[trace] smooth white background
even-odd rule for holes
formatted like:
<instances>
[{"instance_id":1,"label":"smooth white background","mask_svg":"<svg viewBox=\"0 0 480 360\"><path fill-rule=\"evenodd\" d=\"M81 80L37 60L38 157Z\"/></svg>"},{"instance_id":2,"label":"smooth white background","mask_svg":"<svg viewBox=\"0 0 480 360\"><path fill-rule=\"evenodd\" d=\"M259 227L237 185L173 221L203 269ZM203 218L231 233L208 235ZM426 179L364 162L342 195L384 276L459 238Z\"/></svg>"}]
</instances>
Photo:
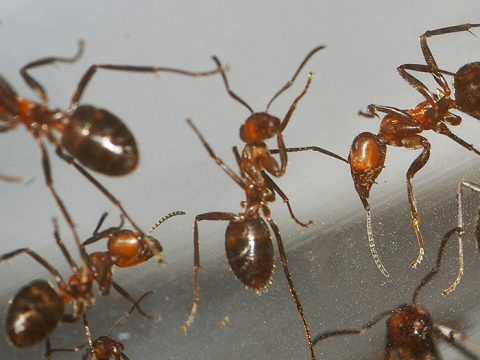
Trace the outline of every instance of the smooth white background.
<instances>
[{"instance_id":1,"label":"smooth white background","mask_svg":"<svg viewBox=\"0 0 480 360\"><path fill-rule=\"evenodd\" d=\"M66 107L79 78L91 63L174 66L194 70L212 69L211 55L215 54L230 65L229 77L232 88L256 110L263 110L269 99L291 76L306 53L319 44L328 46L310 61L291 90L273 104L271 113L282 117L304 85L308 70L315 73L313 85L299 106L284 134L287 146L318 145L346 156L353 138L361 131L377 132L379 121L356 116L371 102L405 108L415 106L422 98L396 74L396 65L423 62L417 37L428 29L478 21L479 1L375 1L363 2L315 1L276 2L100 1L41 1L4 2L0 16L1 72L22 96L36 98L17 72L27 62L49 55L70 56L76 51L78 38L86 41L85 55L74 65L56 65L33 71L49 92L52 107ZM237 131L249 112L227 96L219 77L201 79L108 72L99 72L92 81L82 101L109 109L123 119L136 136L142 156L140 168L130 176L115 179L97 176L120 199L131 214L145 229L168 211L180 209L189 214L166 222L155 234L164 247L167 266L159 269L155 262L116 273L117 280L136 297L150 288L157 292L142 303L147 310L163 315L163 322L154 325L136 314L117 331L127 337L125 353L132 359L300 359L308 357L307 345L279 263L270 292L257 296L235 279L224 259L224 223L200 224L201 253L204 270L201 276L201 305L198 319L186 337L178 329L191 307L192 221L196 214L212 211L239 211L243 193L212 161L184 120L191 116L215 150L229 165L235 165L230 146L241 145ZM477 180L478 159L448 139L428 133L433 148L430 162L414 179L427 245L427 258L417 272L408 268L418 249L410 223L403 176L416 155L413 151L389 148L386 167L372 191L371 201L379 250L392 276L387 282L373 265L365 237L363 209L351 182L348 166L316 154L291 154L288 172L279 182L299 217L316 221L310 229L299 229L280 202L273 207L273 216L282 231L290 261L290 267L313 332L359 326L379 312L409 300L418 280L431 268L441 235L455 224L455 186L462 177ZM68 269L53 240L51 218L60 215L44 183L37 146L24 128L3 135L0 144L0 172L24 177L24 185L1 184L1 229L0 254L26 245L39 252L68 276ZM445 277L432 285L419 301L432 309L435 319L460 329L472 336L476 334L478 257L473 241L466 245L466 275L457 292L445 300L439 290L448 285L456 266L453 247L445 266ZM88 237L102 211L110 211L110 225L118 220L116 209L72 168L52 156L53 173L56 185L75 220L82 237ZM381 323L366 336L327 340L315 349L319 358L333 359L381 357L384 329ZM438 65L453 71L465 63L478 60L480 41L466 32L430 40ZM50 276L25 256L0 265L1 332L8 299L27 281ZM94 335L102 335L129 304L115 294L107 298L97 297L98 306L88 313ZM51 338L55 346L73 346L84 341L80 324L60 326ZM0 340L2 359L41 358L43 346L21 351ZM454 132L478 145L479 122L465 115L463 124ZM68 245L74 244L62 219L62 234ZM231 321L223 328L217 322L227 315ZM54 358L78 358L76 354L58 354ZM457 358L448 349L444 358ZM473 221L473 206L467 220Z\"/></svg>"}]
</instances>

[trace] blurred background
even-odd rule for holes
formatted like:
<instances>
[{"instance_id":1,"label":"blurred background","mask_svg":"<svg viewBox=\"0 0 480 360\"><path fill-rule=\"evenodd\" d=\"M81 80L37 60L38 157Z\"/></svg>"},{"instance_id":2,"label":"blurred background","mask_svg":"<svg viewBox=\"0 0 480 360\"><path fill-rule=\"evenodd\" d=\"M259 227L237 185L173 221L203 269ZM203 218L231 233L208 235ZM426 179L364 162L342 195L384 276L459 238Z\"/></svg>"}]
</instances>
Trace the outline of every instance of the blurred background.
<instances>
[{"instance_id":1,"label":"blurred background","mask_svg":"<svg viewBox=\"0 0 480 360\"><path fill-rule=\"evenodd\" d=\"M344 2L330 1L263 2L171 1L19 1L4 3L0 13L1 73L23 97L37 99L17 72L22 65L45 56L72 56L80 39L86 40L86 53L76 64L42 67L31 72L47 88L52 108L66 108L78 81L91 63L169 66L202 71L215 67L210 57L215 54L231 66L228 75L232 89L256 110L262 111L274 93L289 80L306 54L319 44L328 46L311 59L292 88L273 103L269 112L282 118L303 87L309 70L315 73L311 89L299 105L284 134L287 146L319 145L346 157L354 136L363 131L378 132L379 120L356 116L358 111L373 103L411 109L423 98L396 74L398 64L424 62L417 37L429 29L478 21L479 1L398 2L394 1ZM220 77L193 79L167 74L156 75L98 71L86 91L82 102L108 109L122 119L135 134L141 153L141 164L134 174L116 179L94 174L118 198L136 221L146 229L167 212L184 209L187 215L169 220L153 233L164 247L165 266L161 268L154 262L115 272L116 280L136 298L149 289L156 292L141 303L144 308L163 317L158 325L135 314L114 332L123 343L129 359L305 359L310 357L302 328L279 261L270 291L259 295L245 289L229 269L224 250L225 222L200 223L201 277L201 304L196 321L186 336L178 328L190 312L192 296L193 220L196 214L214 211L238 212L245 194L214 163L184 120L191 117L219 156L235 169L231 146L242 146L237 130L250 113L227 95ZM307 230L295 225L281 201L272 206L272 215L282 232L291 271L312 332L358 327L380 312L410 301L418 281L432 268L442 235L456 224L456 190L461 178L478 181L479 159L449 139L433 133L425 134L433 146L429 163L413 178L426 246L426 258L416 271L409 268L419 249L410 221L404 175L418 152L389 147L386 166L371 193L373 224L380 256L392 276L386 280L375 267L366 240L364 212L345 164L316 153L290 154L287 174L276 182L288 196L299 219L316 221ZM23 184L1 183L0 192L2 200L0 254L28 245L69 277L69 269L54 241L51 218L60 218L62 236L76 258L78 254L68 229L44 182L38 147L23 127L2 135L0 146L1 173L23 177ZM457 263L455 241L449 245L440 276L421 293L419 302L430 309L435 321L463 331L470 340L480 344L480 328L477 277L480 263L473 235L478 195L466 193L466 214L465 275L456 292L445 299L440 293L455 277ZM103 211L109 211L108 226L118 224L118 210L70 166L60 160L50 151L55 183L84 239L90 235ZM316 346L318 359L382 359L386 326L383 322L364 335L329 339ZM49 273L24 255L0 265L0 331L5 334L4 323L9 299L24 285L34 279L50 279ZM467 62L478 61L480 41L466 32L428 40L439 66L453 72ZM130 305L115 292L107 297L97 296L97 306L87 313L94 336L101 336ZM53 347L72 347L86 340L81 323L61 325L52 335ZM1 336L0 352L5 359L41 358L45 346L16 350ZM452 131L478 146L479 122L463 114L464 123ZM461 358L454 350L442 345L445 360ZM78 354L60 353L54 359L81 358ZM435 87L429 76L421 76L433 91ZM105 249L103 242L93 249Z\"/></svg>"}]
</instances>

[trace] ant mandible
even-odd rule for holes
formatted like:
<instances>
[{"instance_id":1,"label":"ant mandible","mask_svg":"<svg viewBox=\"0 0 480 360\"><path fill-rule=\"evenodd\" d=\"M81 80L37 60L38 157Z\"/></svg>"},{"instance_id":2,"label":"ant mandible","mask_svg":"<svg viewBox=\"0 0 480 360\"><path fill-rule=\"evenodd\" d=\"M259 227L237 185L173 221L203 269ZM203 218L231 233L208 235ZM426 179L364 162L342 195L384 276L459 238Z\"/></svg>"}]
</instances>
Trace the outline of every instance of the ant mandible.
<instances>
[{"instance_id":1,"label":"ant mandible","mask_svg":"<svg viewBox=\"0 0 480 360\"><path fill-rule=\"evenodd\" d=\"M57 292L46 280L35 280L21 289L12 299L7 314L6 326L8 339L14 345L18 347L29 347L45 339L48 358L50 358L48 352L50 348L50 335L60 322L75 322L85 314L86 309L94 305L95 301L92 291L93 282L96 281L102 294L107 295L111 286L123 297L134 305L142 316L157 322L160 317L147 315L136 303L134 298L118 284L112 280L111 268L116 263L116 257L109 252L103 253L95 253L88 256L84 250L80 252L82 256L82 266L77 265L61 239L56 220L54 220L54 234L57 244L71 268L73 274L66 282L59 272L42 257L29 248L18 249L0 256L0 263L22 254L28 255L45 268L54 277L58 288ZM141 240L147 238L153 230L162 222L169 218L166 216L152 226L151 231L132 239L136 233L132 232L131 243L136 241L130 248L143 245L143 249L139 252L138 256L145 256L152 255ZM113 243L117 243L117 238L121 241L121 230L116 234L109 228ZM117 246L117 254L122 250L128 254L128 244ZM65 308L68 304L72 304L73 314L65 314ZM104 217L103 215L95 230L95 234L102 234L108 236L106 232L97 233L98 228L102 224ZM150 237L153 243L157 244L161 252L161 247L157 240ZM181 211L171 215L180 215Z\"/></svg>"},{"instance_id":2,"label":"ant mandible","mask_svg":"<svg viewBox=\"0 0 480 360\"><path fill-rule=\"evenodd\" d=\"M73 348L62 348L50 349L46 352L50 354L56 352L77 352L88 346L81 359L84 360L90 358L98 360L108 360L112 359L117 360L129 360L129 358L123 353L124 345L118 341L112 338L113 331L121 324L130 317L136 306L132 306L129 311L123 314L110 328L106 335L101 336L93 340L91 338L90 326L85 315L83 317L83 322L87 336L87 341ZM148 291L139 297L134 303L137 305L147 296L153 293L153 291Z\"/></svg>"},{"instance_id":3,"label":"ant mandible","mask_svg":"<svg viewBox=\"0 0 480 360\"><path fill-rule=\"evenodd\" d=\"M313 341L315 345L329 337L349 335L362 335L369 329L388 316L386 323L387 327L386 342L384 353L385 360L393 360L395 355L404 360L415 360L442 359L436 345L438 341L444 341L452 345L469 359L480 359L480 355L467 348L465 341L460 333L454 330L435 323L427 308L418 304L417 299L420 290L431 281L438 272L440 267L441 254L450 236L455 232L459 232L461 228L455 228L446 233L442 241L436 266L421 281L415 290L411 304L404 304L395 309L382 312L360 328L329 331L318 334Z\"/></svg>"},{"instance_id":4,"label":"ant mandible","mask_svg":"<svg viewBox=\"0 0 480 360\"><path fill-rule=\"evenodd\" d=\"M103 213L93 233L93 236L83 242L82 247L92 244L103 239L107 239L107 252L93 252L89 256L97 274L97 280L100 290L103 295L107 295L112 285L113 266L123 268L132 267L145 262L155 256L160 263L164 260L156 254L162 254L163 249L158 240L149 235L156 229L156 228L171 217L186 214L182 211L175 211L167 214L160 219L145 233L141 233L123 228L123 217L121 217L120 226L112 227L99 231L108 213Z\"/></svg>"},{"instance_id":5,"label":"ant mandible","mask_svg":"<svg viewBox=\"0 0 480 360\"><path fill-rule=\"evenodd\" d=\"M132 133L120 119L109 111L89 105L80 105L80 101L87 86L96 72L100 69L130 72L151 73L168 72L191 77L208 76L224 71L223 67L211 71L197 72L165 67L100 64L91 65L81 78L71 98L70 104L67 110L49 108L49 99L46 91L42 85L30 75L28 71L35 68L56 63L74 63L83 55L84 41L79 41L78 52L72 57L47 57L28 63L19 70L26 84L40 97L40 103L20 97L5 79L0 75L0 121L4 123L0 127L0 132L8 132L23 123L36 141L40 148L43 170L47 185L71 229L77 246L81 245L74 223L62 200L55 189L51 173L50 161L45 144L46 140L53 144L59 157L73 166L108 198L116 206L138 232L142 232L125 210L118 199L114 196L90 174L86 171L84 167L109 176L121 176L132 172L137 166L139 159L137 145Z\"/></svg>"},{"instance_id":6,"label":"ant mandible","mask_svg":"<svg viewBox=\"0 0 480 360\"><path fill-rule=\"evenodd\" d=\"M270 215L269 203L275 201L275 191L279 194L286 204L293 220L301 226L308 226L311 222L304 224L296 218L286 196L267 173L277 177L284 175L287 164L287 155L282 134L298 104L310 87L312 74L308 74L308 80L303 90L293 102L283 120L273 116L267 112L272 102L281 94L291 86L306 63L313 55L325 47L319 46L308 53L291 79L276 93L267 105L267 111L255 113L249 105L231 90L225 74L221 73L229 95L252 112L240 129L240 139L246 143L240 156L235 146L233 150L240 170L239 176L216 155L191 120L187 121L201 141L209 154L222 169L245 191L246 200L241 203L244 210L240 213L211 212L197 215L194 222L194 297L191 311L188 318L181 327L184 332L193 324L198 310L199 300L199 278L200 264L198 222L203 221L228 221L225 238L226 255L230 266L236 277L248 287L260 292L265 290L271 282L274 265L274 253L270 231L261 216L262 212L274 232L284 272L299 315L302 321L312 359L315 359L309 328L288 267L286 253L281 239L280 232ZM280 165L275 160L264 141L276 136L280 155ZM213 57L219 68L222 66L219 60Z\"/></svg>"},{"instance_id":7,"label":"ant mandible","mask_svg":"<svg viewBox=\"0 0 480 360\"><path fill-rule=\"evenodd\" d=\"M427 65L417 64L408 64L400 65L397 69L401 77L426 99L412 109L403 110L393 107L370 104L366 113L360 111L361 115L368 117L379 117L378 113L386 113L381 122L379 131L377 135L367 132L361 133L354 139L349 156L351 172L355 187L365 209L367 218L367 232L371 249L377 266L382 273L388 277L388 273L381 262L375 249L371 220L371 214L368 200L370 189L383 169L386 156L387 145L412 149L422 149L421 153L411 164L406 174L408 197L412 222L419 246L419 250L416 260L412 262L412 267L416 268L424 258L424 241L419 225L420 221L416 198L413 190L412 181L416 173L426 165L430 154L430 144L428 140L419 134L424 131L431 130L448 137L467 149L480 156L480 151L450 131L447 125L456 126L461 123L461 117L452 113L451 110L457 109L480 119L480 107L478 87L480 80L480 63L474 63L465 65L455 74L441 70L438 68L427 42L428 37L452 32L465 31L480 24L466 25L450 27L427 32L420 37L420 45ZM431 93L427 86L408 72L409 70L430 73L441 88L436 93ZM451 98L451 90L442 73L455 76L455 86L456 100Z\"/></svg>"}]
</instances>

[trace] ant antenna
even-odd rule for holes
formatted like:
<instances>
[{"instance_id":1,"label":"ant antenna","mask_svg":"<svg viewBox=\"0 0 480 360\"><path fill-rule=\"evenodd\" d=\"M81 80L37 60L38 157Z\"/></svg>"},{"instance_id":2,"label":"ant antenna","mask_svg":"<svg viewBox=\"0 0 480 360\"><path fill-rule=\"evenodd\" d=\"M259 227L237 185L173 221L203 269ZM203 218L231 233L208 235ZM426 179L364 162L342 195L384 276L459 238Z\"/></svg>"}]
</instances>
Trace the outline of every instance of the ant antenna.
<instances>
[{"instance_id":1,"label":"ant antenna","mask_svg":"<svg viewBox=\"0 0 480 360\"><path fill-rule=\"evenodd\" d=\"M304 59L296 71L293 77L275 94L268 103L266 108L266 112L268 112L270 106L276 98L289 88L290 88L302 69L312 56L317 52L325 48L325 46L319 46L310 51Z\"/></svg>"},{"instance_id":2,"label":"ant antenna","mask_svg":"<svg viewBox=\"0 0 480 360\"><path fill-rule=\"evenodd\" d=\"M376 248L372 225L372 220L370 206L365 198L361 198L363 204L365 209L366 219L366 227L369 246L375 264L380 272L386 277L390 277L389 273L384 266L380 258Z\"/></svg>"},{"instance_id":3,"label":"ant antenna","mask_svg":"<svg viewBox=\"0 0 480 360\"><path fill-rule=\"evenodd\" d=\"M150 228L150 229L144 234L148 236L149 235L159 226L164 222L170 218L174 216L181 215L185 215L186 213L182 211L174 211L167 214L161 218L153 225Z\"/></svg>"},{"instance_id":4,"label":"ant antenna","mask_svg":"<svg viewBox=\"0 0 480 360\"><path fill-rule=\"evenodd\" d=\"M253 114L254 112L252 108L242 99L235 93L231 90L229 84L228 80L224 71L221 71L221 75L228 93L231 97L243 105ZM219 68L223 69L224 67L220 61L217 56L212 56L212 58Z\"/></svg>"}]
</instances>

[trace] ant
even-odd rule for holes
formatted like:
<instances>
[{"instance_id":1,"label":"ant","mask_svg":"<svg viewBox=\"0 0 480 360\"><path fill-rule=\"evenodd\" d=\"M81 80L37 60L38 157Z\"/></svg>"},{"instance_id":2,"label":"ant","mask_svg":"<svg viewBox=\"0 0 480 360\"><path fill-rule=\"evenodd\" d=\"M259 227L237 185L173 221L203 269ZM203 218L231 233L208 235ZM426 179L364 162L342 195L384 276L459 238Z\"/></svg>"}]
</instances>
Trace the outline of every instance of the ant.
<instances>
[{"instance_id":1,"label":"ant","mask_svg":"<svg viewBox=\"0 0 480 360\"><path fill-rule=\"evenodd\" d=\"M243 100L231 90L225 72L221 73L228 95L246 107L252 113L240 128L240 138L245 144L241 155L235 146L233 150L240 172L239 176L215 154L200 132L189 118L187 122L196 134L211 157L245 192L246 200L241 203L243 211L239 213L212 212L196 215L194 223L194 296L191 312L181 328L185 332L193 323L197 313L200 299L199 286L200 259L198 225L199 221L228 221L225 237L226 256L230 266L235 275L242 283L258 292L264 291L271 282L274 265L274 251L270 232L261 214L266 218L275 236L284 272L299 315L302 321L312 359L316 359L312 345L310 331L287 264L287 257L278 228L270 214L269 204L275 200L275 192L279 194L288 207L291 217L298 225L306 227L313 222L303 223L295 217L287 197L267 173L279 178L286 172L287 156L283 139L283 133L299 102L307 92L311 84L313 74L309 73L307 82L302 92L296 97L282 121L268 113L269 107L276 98L291 86L306 63L313 55L325 47L319 46L310 51L301 63L294 75L273 97L269 102L265 112L256 112ZM280 165L270 153L265 141L276 136L280 157ZM214 57L217 67L222 68L219 58Z\"/></svg>"},{"instance_id":2,"label":"ant","mask_svg":"<svg viewBox=\"0 0 480 360\"><path fill-rule=\"evenodd\" d=\"M123 314L110 328L106 335L98 337L92 341L91 336L90 327L86 316L83 317L83 322L86 332L88 340L84 343L73 348L67 348L49 349L48 354L55 352L77 352L83 349L88 345L89 347L82 356L82 360L90 358L98 360L107 360L111 359L120 360L129 360L128 356L123 353L124 348L123 344L112 338L113 331L127 319L128 319L136 307L132 306L129 311ZM135 302L137 305L147 296L153 293L152 291L148 291L139 297Z\"/></svg>"},{"instance_id":3,"label":"ant","mask_svg":"<svg viewBox=\"0 0 480 360\"><path fill-rule=\"evenodd\" d=\"M467 348L463 336L457 331L435 323L427 308L418 304L417 299L420 290L431 281L438 272L440 267L441 253L450 236L455 232L460 232L461 228L454 228L445 235L441 245L436 266L423 278L415 290L411 304L404 304L395 309L382 312L360 328L329 331L318 334L312 342L316 344L330 337L348 335L362 335L369 329L388 316L386 323L387 327L386 342L384 353L384 360L393 360L395 355L399 358L405 360L417 360L442 359L437 347L437 342L444 341L452 345L465 356L470 359L480 359L480 355Z\"/></svg>"},{"instance_id":4,"label":"ant","mask_svg":"<svg viewBox=\"0 0 480 360\"><path fill-rule=\"evenodd\" d=\"M112 284L113 266L122 268L131 267L145 262L155 256L161 264L164 260L155 254L161 254L163 249L158 240L150 236L153 231L165 221L174 216L186 214L182 211L175 211L165 215L154 224L150 228L146 233L141 233L123 228L124 219L122 215L119 226L113 227L100 231L99 230L108 214L103 213L93 233L93 236L83 242L82 247L92 244L102 239L108 239L106 252L96 252L89 254L89 256L97 274L97 280L102 295L107 295L113 283Z\"/></svg>"},{"instance_id":5,"label":"ant","mask_svg":"<svg viewBox=\"0 0 480 360\"><path fill-rule=\"evenodd\" d=\"M40 97L40 103L20 97L5 79L0 75L0 119L3 123L0 127L0 132L8 132L23 123L40 147L42 165L46 183L70 228L78 248L81 244L74 223L62 200L55 189L51 172L50 162L45 142L49 142L55 147L56 153L61 159L72 165L110 200L116 206L138 232L142 231L132 220L119 201L84 168L87 168L108 176L122 176L130 173L138 166L139 156L136 142L132 133L120 119L109 111L89 105L81 105L80 101L87 86L96 72L100 69L128 72L153 73L165 72L194 77L213 75L225 70L223 68L202 72L194 72L180 69L165 67L102 64L91 65L81 78L71 98L69 106L66 110L50 108L48 95L43 86L29 74L29 70L43 66L58 63L75 63L83 55L84 41L79 41L77 53L71 57L45 57L29 63L20 69L20 73L26 83ZM1 176L4 180L10 177Z\"/></svg>"},{"instance_id":6,"label":"ant","mask_svg":"<svg viewBox=\"0 0 480 360\"><path fill-rule=\"evenodd\" d=\"M134 305L142 316L158 323L160 317L147 315L136 303L133 297L117 283L112 280L112 266L130 266L147 260L154 255L146 245L145 240L150 239L161 252L160 243L150 236L151 232L167 219L173 216L182 214L182 212L173 212L160 219L147 233L140 235L134 231L112 228L98 232L107 214L103 214L94 232L94 236L85 242L89 244L101 238L109 237L109 245L112 244L112 249L104 253L97 252L87 256L82 262L81 266L77 265L65 246L60 236L57 221L53 219L54 233L57 244L71 267L73 275L66 282L59 272L42 257L29 248L18 249L0 256L0 262L5 261L22 254L27 254L45 268L54 277L58 288L57 292L46 280L35 280L21 289L12 299L7 314L6 326L8 339L14 345L18 347L29 347L45 339L48 354L50 347L50 335L60 322L75 322L85 314L86 309L94 305L95 301L92 291L93 281L97 282L102 295L108 295L111 286L123 297ZM68 303L72 305L73 310L72 314L65 314L65 308ZM82 246L81 254L87 254ZM131 253L134 248L136 253Z\"/></svg>"},{"instance_id":7,"label":"ant","mask_svg":"<svg viewBox=\"0 0 480 360\"><path fill-rule=\"evenodd\" d=\"M412 181L415 174L425 166L429 158L430 152L430 143L426 138L420 135L423 131L431 130L448 137L475 154L480 155L480 151L473 146L451 132L448 126L459 126L462 120L460 116L454 114L450 111L456 109L480 119L480 108L478 87L480 83L480 62L464 65L456 74L440 70L435 61L427 42L427 38L436 35L461 31L467 31L472 27L478 27L480 24L466 24L426 32L420 36L420 45L427 65L417 64L408 64L400 65L397 70L402 78L426 99L411 109L404 110L393 107L372 104L367 107L367 113L359 111L360 115L368 117L379 117L379 113L385 114L381 122L378 134L363 132L354 139L349 156L349 160L352 178L357 192L365 209L367 220L367 231L370 247L377 266L382 273L388 277L388 273L381 262L375 249L371 220L370 207L368 201L370 189L383 169L388 145L410 149L422 149L421 153L411 164L406 174L408 197L412 222L419 246L419 251L416 259L411 265L414 269L420 264L424 256L424 241L419 225L420 221L416 198L413 190ZM407 71L416 71L430 73L440 87L436 93L432 93L425 84L412 75ZM454 75L456 100L451 98L451 90L447 82L442 74Z\"/></svg>"}]
</instances>

